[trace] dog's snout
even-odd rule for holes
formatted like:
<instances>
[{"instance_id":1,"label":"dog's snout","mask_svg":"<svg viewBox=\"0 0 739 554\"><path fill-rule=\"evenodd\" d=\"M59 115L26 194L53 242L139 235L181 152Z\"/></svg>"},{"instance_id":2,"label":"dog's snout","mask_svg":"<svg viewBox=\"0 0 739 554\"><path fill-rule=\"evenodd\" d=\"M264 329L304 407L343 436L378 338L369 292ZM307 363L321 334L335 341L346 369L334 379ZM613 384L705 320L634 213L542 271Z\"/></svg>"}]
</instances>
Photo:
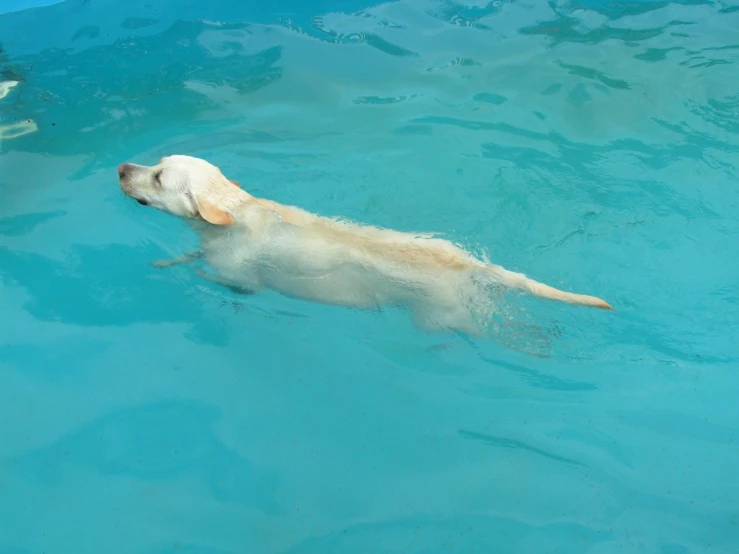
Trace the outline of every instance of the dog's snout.
<instances>
[{"instance_id":1,"label":"dog's snout","mask_svg":"<svg viewBox=\"0 0 739 554\"><path fill-rule=\"evenodd\" d=\"M123 163L118 166L118 174L121 179L125 177L127 172L128 172L130 166L127 164Z\"/></svg>"}]
</instances>

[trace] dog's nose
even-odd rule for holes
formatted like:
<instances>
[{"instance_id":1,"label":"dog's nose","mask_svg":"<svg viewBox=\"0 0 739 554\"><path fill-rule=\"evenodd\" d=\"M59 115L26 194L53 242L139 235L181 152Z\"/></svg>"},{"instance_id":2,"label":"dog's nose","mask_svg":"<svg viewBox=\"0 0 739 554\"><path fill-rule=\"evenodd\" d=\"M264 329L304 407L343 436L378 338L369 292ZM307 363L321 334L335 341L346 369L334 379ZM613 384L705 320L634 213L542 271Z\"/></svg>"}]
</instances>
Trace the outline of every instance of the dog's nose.
<instances>
[{"instance_id":1,"label":"dog's nose","mask_svg":"<svg viewBox=\"0 0 739 554\"><path fill-rule=\"evenodd\" d=\"M123 163L118 166L118 174L121 179L125 177L128 168L128 164Z\"/></svg>"}]
</instances>

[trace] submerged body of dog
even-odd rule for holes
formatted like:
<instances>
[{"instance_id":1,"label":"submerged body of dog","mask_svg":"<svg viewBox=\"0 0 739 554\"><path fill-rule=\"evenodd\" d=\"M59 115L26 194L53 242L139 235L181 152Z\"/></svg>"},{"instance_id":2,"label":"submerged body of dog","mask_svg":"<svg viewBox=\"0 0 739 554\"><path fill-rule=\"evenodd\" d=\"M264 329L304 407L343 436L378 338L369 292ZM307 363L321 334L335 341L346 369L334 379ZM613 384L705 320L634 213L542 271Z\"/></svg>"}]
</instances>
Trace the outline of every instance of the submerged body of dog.
<instances>
[{"instance_id":1,"label":"submerged body of dog","mask_svg":"<svg viewBox=\"0 0 739 554\"><path fill-rule=\"evenodd\" d=\"M475 333L479 330L484 291L497 284L522 289L536 296L579 305L611 309L607 302L595 297L565 292L537 282L522 275L480 260L446 240L384 229L318 216L300 209L253 197L223 176L218 168L202 160L186 156L169 156L153 167L128 164L119 166L120 186L125 193L143 205L151 205L175 215L187 217L201 239L200 251L158 265L163 266L190 261L201 256L218 274L211 277L214 281L250 292L271 289L286 295L328 304L362 308L397 306L410 310L416 324L425 329L444 329Z\"/></svg>"}]
</instances>

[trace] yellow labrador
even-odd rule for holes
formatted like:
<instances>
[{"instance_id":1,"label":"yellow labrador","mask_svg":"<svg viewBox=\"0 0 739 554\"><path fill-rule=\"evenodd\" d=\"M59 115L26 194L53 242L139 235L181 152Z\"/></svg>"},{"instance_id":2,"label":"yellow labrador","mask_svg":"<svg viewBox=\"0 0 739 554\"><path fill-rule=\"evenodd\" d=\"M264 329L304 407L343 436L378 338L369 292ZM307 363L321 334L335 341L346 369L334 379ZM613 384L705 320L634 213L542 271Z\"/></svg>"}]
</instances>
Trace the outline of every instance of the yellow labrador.
<instances>
[{"instance_id":1,"label":"yellow labrador","mask_svg":"<svg viewBox=\"0 0 739 554\"><path fill-rule=\"evenodd\" d=\"M564 292L476 258L451 242L430 236L393 231L315 215L301 209L252 196L224 176L218 168L204 160L187 156L176 155L162 158L156 166L119 165L119 182L123 192L140 203L186 218L201 239L200 249L174 260L156 263L160 268L203 258L218 274L200 273L216 282L250 293L270 289L288 296L329 304L360 308L401 307L409 310L418 326L428 330L454 330L478 335L480 322L495 309L491 302L491 292L497 286L518 288L536 296L583 306L612 309L608 303L596 297Z\"/></svg>"}]
</instances>

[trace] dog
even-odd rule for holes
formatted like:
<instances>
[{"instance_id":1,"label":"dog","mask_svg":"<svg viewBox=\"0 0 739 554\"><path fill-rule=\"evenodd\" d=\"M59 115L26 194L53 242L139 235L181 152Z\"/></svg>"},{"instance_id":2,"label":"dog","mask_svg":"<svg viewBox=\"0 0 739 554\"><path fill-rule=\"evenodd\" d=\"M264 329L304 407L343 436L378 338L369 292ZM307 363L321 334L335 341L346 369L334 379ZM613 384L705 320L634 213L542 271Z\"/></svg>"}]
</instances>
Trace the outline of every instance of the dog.
<instances>
[{"instance_id":1,"label":"dog","mask_svg":"<svg viewBox=\"0 0 739 554\"><path fill-rule=\"evenodd\" d=\"M202 159L181 155L163 157L155 167L125 163L117 167L121 191L139 203L185 218L200 238L200 248L175 259L154 263L161 268L203 259L216 273L199 271L200 276L248 295L269 289L288 296L330 305L379 310L386 306L408 309L418 327L428 331L443 330L479 335L481 324L495 312L492 292L502 287L520 289L535 296L581 306L612 310L608 302L596 297L562 291L475 257L460 247L432 235L405 233L317 215L299 208L252 196L237 183L226 178L217 167Z\"/></svg>"}]
</instances>

